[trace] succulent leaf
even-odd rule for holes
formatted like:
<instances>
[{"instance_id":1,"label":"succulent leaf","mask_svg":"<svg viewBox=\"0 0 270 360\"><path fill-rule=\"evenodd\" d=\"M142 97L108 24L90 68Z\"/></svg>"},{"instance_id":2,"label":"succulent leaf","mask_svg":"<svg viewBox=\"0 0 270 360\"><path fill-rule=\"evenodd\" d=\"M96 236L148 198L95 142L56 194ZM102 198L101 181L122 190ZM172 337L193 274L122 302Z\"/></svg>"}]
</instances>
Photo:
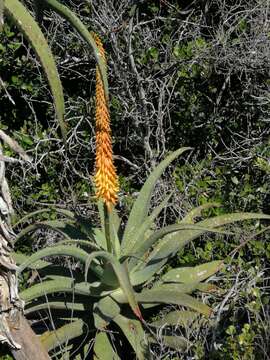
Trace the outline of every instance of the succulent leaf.
<instances>
[{"instance_id":1,"label":"succulent leaf","mask_svg":"<svg viewBox=\"0 0 270 360\"><path fill-rule=\"evenodd\" d=\"M142 271L147 271L149 278L151 277L162 268L167 261L168 258L174 255L186 245L193 240L194 240L203 234L208 231L213 232L219 232L218 228L236 222L246 220L257 220L270 219L270 215L251 213L234 213L232 214L222 215L201 221L192 226L198 226L198 230L195 229L185 230L177 232L172 232L165 236L163 238L156 246L144 262L141 262ZM143 276L138 274L135 276ZM227 233L221 231L220 233ZM204 230L200 230L201 227Z\"/></svg>"},{"instance_id":2,"label":"succulent leaf","mask_svg":"<svg viewBox=\"0 0 270 360\"><path fill-rule=\"evenodd\" d=\"M102 291L100 289L100 282L93 282L89 283L83 282L79 283L75 283L72 278L60 278L62 279L51 280L45 281L34 285L27 289L22 291L20 294L21 299L28 303L33 300L43 296L47 296L51 294L56 293L62 292L76 294L91 297L99 297L102 295ZM111 293L108 290L107 293Z\"/></svg>"},{"instance_id":3,"label":"succulent leaf","mask_svg":"<svg viewBox=\"0 0 270 360\"><path fill-rule=\"evenodd\" d=\"M51 89L52 93L57 117L64 140L66 139L66 126L64 120L64 116L65 110L63 92L62 86L60 80L56 66L51 50L45 38L38 25L29 12L19 0L5 0L4 4L7 15L12 18L18 27L29 41L37 55L47 76Z\"/></svg>"},{"instance_id":4,"label":"succulent leaf","mask_svg":"<svg viewBox=\"0 0 270 360\"><path fill-rule=\"evenodd\" d=\"M186 350L190 344L186 338L179 336L160 335L157 339L153 337L151 337L149 338L149 342L154 343L158 343L174 349L182 352Z\"/></svg>"},{"instance_id":5,"label":"succulent leaf","mask_svg":"<svg viewBox=\"0 0 270 360\"><path fill-rule=\"evenodd\" d=\"M12 254L11 254L17 265L20 265L26 262L31 257L22 253L13 252ZM50 265L50 262L49 262L42 260L38 260L28 265L29 270L30 269L36 270L41 269Z\"/></svg>"},{"instance_id":6,"label":"succulent leaf","mask_svg":"<svg viewBox=\"0 0 270 360\"><path fill-rule=\"evenodd\" d=\"M93 259L100 257L104 258L107 262L111 264L116 275L118 279L119 283L120 286L127 298L132 310L137 317L141 318L141 315L139 307L135 297L135 294L130 282L129 276L127 270L124 265L119 262L113 255L107 252L103 251L97 251L99 252L94 252L90 255L88 257L86 264L85 271L85 275L87 275L88 269Z\"/></svg>"},{"instance_id":7,"label":"succulent leaf","mask_svg":"<svg viewBox=\"0 0 270 360\"><path fill-rule=\"evenodd\" d=\"M75 226L72 222L56 220L51 220L47 221L43 221L37 222L28 226L21 231L16 237L16 242L18 241L29 233L30 233L40 228L47 228L53 230L61 235L65 238L69 240L76 239L86 239L85 235L81 232L79 228ZM93 235L91 240L95 241Z\"/></svg>"},{"instance_id":8,"label":"succulent leaf","mask_svg":"<svg viewBox=\"0 0 270 360\"><path fill-rule=\"evenodd\" d=\"M55 212L58 214L63 215L68 218L74 221L75 217L74 213L68 210L64 209L58 208L51 206L50 208L40 209L33 212L31 212L21 218L14 224L13 223L13 228L15 228L19 225L26 223L29 219L33 218L37 215L50 212Z\"/></svg>"},{"instance_id":9,"label":"succulent leaf","mask_svg":"<svg viewBox=\"0 0 270 360\"><path fill-rule=\"evenodd\" d=\"M56 330L51 331L47 331L40 336L40 339L43 345L46 349L48 351L49 351L58 347L63 344L68 343L68 341L72 340L77 337L81 336L84 332L84 322L80 319L73 322L71 322L61 327Z\"/></svg>"},{"instance_id":10,"label":"succulent leaf","mask_svg":"<svg viewBox=\"0 0 270 360\"><path fill-rule=\"evenodd\" d=\"M94 360L120 360L119 356L116 354L108 338L108 336L106 332L98 332L95 338L94 353Z\"/></svg>"},{"instance_id":11,"label":"succulent leaf","mask_svg":"<svg viewBox=\"0 0 270 360\"><path fill-rule=\"evenodd\" d=\"M50 311L55 310L64 310L73 312L75 311L79 311L84 312L93 310L92 309L92 305L88 298L87 301L83 302L78 302L70 301L72 302L62 301L40 301L37 305L31 306L31 305L27 307L24 311L25 314L29 314L34 313L41 310L50 309ZM37 303L36 300L35 303Z\"/></svg>"},{"instance_id":12,"label":"succulent leaf","mask_svg":"<svg viewBox=\"0 0 270 360\"><path fill-rule=\"evenodd\" d=\"M159 178L165 169L169 166L171 162L186 151L192 148L181 148L171 154L162 161L153 171L147 179L140 191L139 195L134 204L131 211L126 227L122 243L122 255L128 255L135 244L135 240L134 236L141 225L144 221L148 214L150 203L151 197L155 186Z\"/></svg>"},{"instance_id":13,"label":"succulent leaf","mask_svg":"<svg viewBox=\"0 0 270 360\"><path fill-rule=\"evenodd\" d=\"M156 289L144 290L136 296L139 303L147 304L148 303L155 303L158 305L161 303L178 305L188 307L199 312L204 315L210 316L211 312L212 311L210 307L188 295L176 290L175 287L170 288L166 286L166 289Z\"/></svg>"},{"instance_id":14,"label":"succulent leaf","mask_svg":"<svg viewBox=\"0 0 270 360\"><path fill-rule=\"evenodd\" d=\"M120 312L120 307L118 303L109 296L107 296L100 299L99 302L95 303L93 311L94 320L96 328L101 330L105 328Z\"/></svg>"},{"instance_id":15,"label":"succulent leaf","mask_svg":"<svg viewBox=\"0 0 270 360\"><path fill-rule=\"evenodd\" d=\"M35 253L28 258L25 262L21 264L18 270L18 273L20 273L25 269L33 264L37 261L45 257L50 256L71 256L85 263L89 257L88 253L78 247L72 246L63 245L57 246L58 245L40 250ZM101 277L102 275L102 270L97 264L93 264L91 267L91 271L93 271L97 276Z\"/></svg>"},{"instance_id":16,"label":"succulent leaf","mask_svg":"<svg viewBox=\"0 0 270 360\"><path fill-rule=\"evenodd\" d=\"M184 337L178 336L171 336L167 335L169 336L162 336L162 338L161 340L163 344L178 351L184 351L190 346L190 342L186 339Z\"/></svg>"},{"instance_id":17,"label":"succulent leaf","mask_svg":"<svg viewBox=\"0 0 270 360\"><path fill-rule=\"evenodd\" d=\"M222 206L218 203L206 203L191 210L181 221L181 223L193 224L195 219L196 218L202 215L202 212L207 209L214 207L218 207Z\"/></svg>"},{"instance_id":18,"label":"succulent leaf","mask_svg":"<svg viewBox=\"0 0 270 360\"><path fill-rule=\"evenodd\" d=\"M106 64L99 50L95 40L92 35L87 28L75 14L74 12L67 7L55 0L44 0L44 2L56 12L70 23L72 27L76 29L82 38L83 38L93 51L94 56L98 65L101 75L103 83L105 94L108 100L108 82L107 77Z\"/></svg>"},{"instance_id":19,"label":"succulent leaf","mask_svg":"<svg viewBox=\"0 0 270 360\"><path fill-rule=\"evenodd\" d=\"M135 254L135 257L131 257L130 261L129 262L129 270L131 270L136 263L138 258L139 258L143 255L146 250L144 245L146 241L145 235L148 230L152 227L155 220L163 209L165 208L172 194L169 194L161 203L160 205L155 208L151 214L146 219L141 225L137 232L135 236L135 244L132 250L131 249L131 254Z\"/></svg>"},{"instance_id":20,"label":"succulent leaf","mask_svg":"<svg viewBox=\"0 0 270 360\"><path fill-rule=\"evenodd\" d=\"M190 327L193 322L199 318L199 313L197 312L185 310L177 311L179 310L175 311L172 311L167 314L160 319L153 322L150 324L153 326L159 327L164 326L177 326Z\"/></svg>"},{"instance_id":21,"label":"succulent leaf","mask_svg":"<svg viewBox=\"0 0 270 360\"><path fill-rule=\"evenodd\" d=\"M148 343L143 329L141 323L137 320L127 318L120 314L114 318L114 321L120 328L125 335L132 347L138 359L139 360L143 360L148 359Z\"/></svg>"},{"instance_id":22,"label":"succulent leaf","mask_svg":"<svg viewBox=\"0 0 270 360\"><path fill-rule=\"evenodd\" d=\"M223 261L214 261L193 267L185 267L173 269L169 271L162 277L162 281L170 283L172 282L189 284L195 282L200 282L206 279L216 273L222 267Z\"/></svg>"}]
</instances>

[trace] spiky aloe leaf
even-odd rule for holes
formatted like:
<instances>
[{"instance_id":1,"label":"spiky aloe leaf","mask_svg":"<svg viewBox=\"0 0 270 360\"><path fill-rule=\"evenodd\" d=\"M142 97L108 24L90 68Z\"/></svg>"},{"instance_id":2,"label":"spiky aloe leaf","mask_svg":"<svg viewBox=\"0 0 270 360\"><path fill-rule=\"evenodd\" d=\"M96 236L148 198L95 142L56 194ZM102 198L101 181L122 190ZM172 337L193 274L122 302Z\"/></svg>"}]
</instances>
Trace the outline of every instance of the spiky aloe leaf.
<instances>
[{"instance_id":1,"label":"spiky aloe leaf","mask_svg":"<svg viewBox=\"0 0 270 360\"><path fill-rule=\"evenodd\" d=\"M72 292L74 289L74 283L73 279L70 279L66 278L65 280L55 280L45 281L41 283L34 285L31 287L27 289L22 291L20 294L21 299L25 301L27 303L34 299L38 298L42 296L46 296L53 293L60 292ZM87 291L86 293L83 295L87 295Z\"/></svg>"},{"instance_id":2,"label":"spiky aloe leaf","mask_svg":"<svg viewBox=\"0 0 270 360\"><path fill-rule=\"evenodd\" d=\"M152 233L148 238L141 242L138 252L131 254L131 258L137 259L137 265L133 268L132 273L141 271L139 270L145 267L145 263L147 263L147 258L149 251L160 239L165 238L169 234L174 233L172 234L177 234L181 236L181 232L188 230L201 231L202 233L209 232L216 233L224 235L231 235L231 233L219 230L214 229L212 228L202 227L197 224L183 224L176 225L170 225L162 228ZM136 274L137 278L142 275ZM148 279L144 276L142 277L146 279L144 281ZM165 258L161 258L162 261ZM134 279L133 275L131 279ZM159 244L156 246L159 247Z\"/></svg>"},{"instance_id":3,"label":"spiky aloe leaf","mask_svg":"<svg viewBox=\"0 0 270 360\"><path fill-rule=\"evenodd\" d=\"M183 153L192 148L181 148L171 154L157 166L148 178L140 191L139 195L134 204L131 211L125 231L122 243L122 254L127 255L135 244L135 238L134 236L144 221L148 214L151 197L156 183L164 170L168 167L171 162Z\"/></svg>"},{"instance_id":4,"label":"spiky aloe leaf","mask_svg":"<svg viewBox=\"0 0 270 360\"><path fill-rule=\"evenodd\" d=\"M190 342L186 339L184 337L178 336L172 336L166 335L161 337L161 341L164 345L174 349L178 351L184 351L190 346Z\"/></svg>"},{"instance_id":5,"label":"spiky aloe leaf","mask_svg":"<svg viewBox=\"0 0 270 360\"><path fill-rule=\"evenodd\" d=\"M121 264L113 255L104 251L97 251L99 252L94 252L88 257L85 268L85 275L87 276L88 269L91 263L95 258L100 257L104 258L107 262L111 264L114 271L118 279L120 286L127 298L129 304L135 315L141 319L142 318L138 304L136 300L134 291L131 285L127 269L126 270L125 265Z\"/></svg>"},{"instance_id":6,"label":"spiky aloe leaf","mask_svg":"<svg viewBox=\"0 0 270 360\"><path fill-rule=\"evenodd\" d=\"M131 254L135 254L135 257L131 258L129 262L129 270L131 270L137 262L137 258L140 258L144 253L146 251L144 246L142 245L144 244L146 240L145 235L146 237L146 232L152 227L155 220L163 209L164 209L168 202L172 194L169 194L161 203L161 204L154 209L150 216L148 216L138 230L135 236L135 244L132 250L131 249Z\"/></svg>"},{"instance_id":7,"label":"spiky aloe leaf","mask_svg":"<svg viewBox=\"0 0 270 360\"><path fill-rule=\"evenodd\" d=\"M95 338L94 353L94 360L120 360L119 356L116 354L108 338L107 333L103 332L97 333L97 334Z\"/></svg>"},{"instance_id":8,"label":"spiky aloe leaf","mask_svg":"<svg viewBox=\"0 0 270 360\"><path fill-rule=\"evenodd\" d=\"M61 245L59 246L54 246L40 250L35 253L28 258L23 264L21 264L18 270L18 273L20 273L25 269L33 264L37 261L47 256L71 256L83 262L85 264L89 256L87 252L74 246L69 246ZM91 271L92 271L99 277L101 277L103 272L101 268L97 264L93 264L92 268L91 266Z\"/></svg>"},{"instance_id":9,"label":"spiky aloe leaf","mask_svg":"<svg viewBox=\"0 0 270 360\"><path fill-rule=\"evenodd\" d=\"M52 221L43 221L32 224L28 226L19 232L16 237L15 242L17 242L28 234L31 233L36 230L42 228L46 228L51 229L68 239L71 240L71 239L68 234L68 229L69 225L71 227L72 225L66 222L62 222L58 220L54 220Z\"/></svg>"},{"instance_id":10,"label":"spiky aloe leaf","mask_svg":"<svg viewBox=\"0 0 270 360\"><path fill-rule=\"evenodd\" d=\"M101 296L111 294L112 290L103 291L103 287L100 286L100 282L96 282L86 283L88 282L75 283L73 279L67 278L62 278L60 279L43 281L43 282L36 284L25 290L20 293L20 297L27 303L31 301L40 297L47 296L54 293L64 292L70 294L80 295L97 298Z\"/></svg>"},{"instance_id":11,"label":"spiky aloe leaf","mask_svg":"<svg viewBox=\"0 0 270 360\"><path fill-rule=\"evenodd\" d=\"M162 335L157 337L151 337L149 338L149 342L154 343L158 343L160 347L160 345L172 348L178 351L184 351L190 346L190 342L185 338L180 336L172 336L166 335Z\"/></svg>"},{"instance_id":12,"label":"spiky aloe leaf","mask_svg":"<svg viewBox=\"0 0 270 360\"><path fill-rule=\"evenodd\" d=\"M100 71L104 87L105 94L108 101L108 90L107 69L106 64L103 59L93 37L86 27L76 15L76 14L67 7L55 0L44 0L44 2L62 17L66 19L70 23L72 27L76 29L80 35L87 43L93 51L96 60Z\"/></svg>"},{"instance_id":13,"label":"spiky aloe leaf","mask_svg":"<svg viewBox=\"0 0 270 360\"><path fill-rule=\"evenodd\" d=\"M74 240L70 239L63 240L58 242L57 244L60 245L65 244L77 245L81 245L83 247L92 249L96 250L100 250L100 247L94 243L87 240L83 240L78 238L79 239Z\"/></svg>"},{"instance_id":14,"label":"spiky aloe leaf","mask_svg":"<svg viewBox=\"0 0 270 360\"><path fill-rule=\"evenodd\" d=\"M257 220L255 219L264 220L262 219L270 220L270 215L261 214L253 213L232 213L234 214L222 215L218 216L201 221L193 225L198 226L198 230L194 229L187 230L183 230L178 232L173 232L167 235L156 245L151 253L141 264L142 269L140 271L142 272L147 271L149 278L163 267L163 265L167 262L169 257L174 255L186 245L193 240L194 240L208 231L212 231L214 232L219 228L225 225L231 224L235 222L246 220ZM200 227L207 229L208 230L199 230Z\"/></svg>"},{"instance_id":15,"label":"spiky aloe leaf","mask_svg":"<svg viewBox=\"0 0 270 360\"><path fill-rule=\"evenodd\" d=\"M222 206L218 203L206 203L191 210L181 221L181 223L193 224L195 218L201 216L203 211L210 208L214 207L218 207Z\"/></svg>"},{"instance_id":16,"label":"spiky aloe leaf","mask_svg":"<svg viewBox=\"0 0 270 360\"><path fill-rule=\"evenodd\" d=\"M151 323L151 325L156 327L167 326L178 326L189 327L193 322L199 318L200 314L196 312L192 311L187 311L181 310L183 311L172 311L162 317L162 319L157 320Z\"/></svg>"},{"instance_id":17,"label":"spiky aloe leaf","mask_svg":"<svg viewBox=\"0 0 270 360\"><path fill-rule=\"evenodd\" d=\"M51 331L47 331L40 336L40 339L43 345L47 351L49 351L55 349L63 344L65 344L74 339L77 337L81 336L86 330L84 328L84 322L80 319L65 325L56 330Z\"/></svg>"},{"instance_id":18,"label":"spiky aloe leaf","mask_svg":"<svg viewBox=\"0 0 270 360\"><path fill-rule=\"evenodd\" d=\"M153 304L153 303L159 305L160 303L169 304L173 304L188 307L201 313L209 317L211 313L211 308L205 304L195 299L189 295L183 293L177 290L174 286L171 288L166 286L166 288L145 290L136 296L138 302L146 304L148 303Z\"/></svg>"},{"instance_id":19,"label":"spiky aloe leaf","mask_svg":"<svg viewBox=\"0 0 270 360\"><path fill-rule=\"evenodd\" d=\"M70 220L74 220L75 218L75 217L74 213L68 210L54 207L49 207L51 208L40 209L33 212L31 212L21 218L14 224L13 223L13 228L15 228L19 225L26 223L28 220L33 218L38 215L45 213L51 212L55 212L60 215L64 215L64 216L69 218Z\"/></svg>"},{"instance_id":20,"label":"spiky aloe leaf","mask_svg":"<svg viewBox=\"0 0 270 360\"><path fill-rule=\"evenodd\" d=\"M118 303L109 296L100 299L99 302L95 303L93 311L94 320L96 328L101 330L105 328L120 312L120 307Z\"/></svg>"},{"instance_id":21,"label":"spiky aloe leaf","mask_svg":"<svg viewBox=\"0 0 270 360\"><path fill-rule=\"evenodd\" d=\"M38 25L29 12L19 0L5 0L5 11L8 16L12 18L18 27L29 41L37 55L40 61L48 79L52 93L57 117L62 133L64 140L66 139L66 128L64 120L65 107L64 102L63 91L61 83L52 53L45 38Z\"/></svg>"},{"instance_id":22,"label":"spiky aloe leaf","mask_svg":"<svg viewBox=\"0 0 270 360\"><path fill-rule=\"evenodd\" d=\"M88 298L87 301L83 302L79 302L55 301L41 301L36 305L31 305L31 304L24 309L24 313L27 314L35 313L36 311L45 310L64 310L72 312L77 311L83 312L87 312L92 310L92 303L91 303ZM38 303L35 300L34 304Z\"/></svg>"},{"instance_id":23,"label":"spiky aloe leaf","mask_svg":"<svg viewBox=\"0 0 270 360\"><path fill-rule=\"evenodd\" d=\"M137 320L130 319L120 314L119 315L115 317L113 321L119 326L125 336L128 340L132 347L135 352L136 355L139 360L144 360L149 358L148 345L147 339L146 338L145 333L140 322Z\"/></svg>"},{"instance_id":24,"label":"spiky aloe leaf","mask_svg":"<svg viewBox=\"0 0 270 360\"><path fill-rule=\"evenodd\" d=\"M29 256L21 253L17 253L15 252L11 254L17 265L20 265L26 262L31 257ZM29 265L28 267L31 269L36 270L41 269L50 265L52 263L42 260L38 260Z\"/></svg>"},{"instance_id":25,"label":"spiky aloe leaf","mask_svg":"<svg viewBox=\"0 0 270 360\"><path fill-rule=\"evenodd\" d=\"M94 233L93 235L95 239L96 244L102 249L105 250L107 249L107 246L105 234L101 229L96 228L94 229Z\"/></svg>"},{"instance_id":26,"label":"spiky aloe leaf","mask_svg":"<svg viewBox=\"0 0 270 360\"><path fill-rule=\"evenodd\" d=\"M198 266L192 267L185 267L173 269L169 271L162 277L162 281L171 283L172 282L190 284L188 283L200 282L206 279L214 274L219 271L222 266L223 262L221 261L213 261Z\"/></svg>"}]
</instances>

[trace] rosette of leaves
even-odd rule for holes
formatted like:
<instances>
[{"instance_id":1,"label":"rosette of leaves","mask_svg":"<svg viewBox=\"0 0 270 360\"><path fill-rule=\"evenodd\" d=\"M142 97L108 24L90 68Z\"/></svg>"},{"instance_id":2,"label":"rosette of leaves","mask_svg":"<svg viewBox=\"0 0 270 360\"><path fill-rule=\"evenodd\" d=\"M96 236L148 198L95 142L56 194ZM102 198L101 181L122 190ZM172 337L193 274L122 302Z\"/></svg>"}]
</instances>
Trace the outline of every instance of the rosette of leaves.
<instances>
[{"instance_id":1,"label":"rosette of leaves","mask_svg":"<svg viewBox=\"0 0 270 360\"><path fill-rule=\"evenodd\" d=\"M54 245L38 251L30 256L14 253L21 274L27 269L31 269L37 280L19 294L26 304L25 313L34 318L39 310L43 315L49 313L48 321L54 325L40 336L47 351L57 351L53 354L58 358L85 358L90 353L89 358L100 359L122 359L121 347L114 337L115 332L120 332L131 346L137 359L149 359L149 344L156 341L155 327L160 325L189 324L201 315L207 318L211 315L211 308L192 294L199 291L208 293L216 287L206 280L222 268L222 261L213 261L193 267L174 268L165 273L164 269L172 257L187 244L194 242L206 233L229 234L224 229L226 225L245 220L260 219L270 219L269 215L249 213L236 213L212 217L195 222L196 218L201 218L203 210L216 204L207 204L194 209L175 225L170 225L156 229L155 222L160 213L168 204L171 195L166 196L162 202L150 212L150 202L154 187L161 174L172 161L188 149L182 148L172 153L155 168L144 184L134 204L124 230L121 225L121 221L115 209L110 212L105 211L102 203L98 203L101 227L96 227L87 221L66 210L53 209L59 216L58 220L40 221L26 227L18 234L18 240L40 228L48 228L60 234L64 239ZM178 305L180 310L169 313L160 321L150 322L155 310L166 304ZM181 337L164 335L162 340L167 346L182 349L189 345L185 338ZM67 257L76 261L75 270L71 271L59 263L59 257ZM19 222L21 224L36 216L48 211L43 209L27 216ZM55 256L58 260L53 262Z\"/></svg>"}]
</instances>

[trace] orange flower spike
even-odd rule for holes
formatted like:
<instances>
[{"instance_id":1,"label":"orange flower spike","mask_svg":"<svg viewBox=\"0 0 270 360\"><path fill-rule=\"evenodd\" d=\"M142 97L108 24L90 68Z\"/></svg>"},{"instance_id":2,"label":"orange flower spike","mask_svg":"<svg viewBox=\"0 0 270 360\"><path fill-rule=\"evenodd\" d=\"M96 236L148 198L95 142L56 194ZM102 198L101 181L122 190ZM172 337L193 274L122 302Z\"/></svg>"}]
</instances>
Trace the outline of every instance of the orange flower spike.
<instances>
[{"instance_id":1,"label":"orange flower spike","mask_svg":"<svg viewBox=\"0 0 270 360\"><path fill-rule=\"evenodd\" d=\"M96 197L102 199L110 212L112 206L116 204L118 198L116 193L119 191L118 180L115 167L113 163L113 156L111 139L110 118L108 106L105 95L105 93L101 75L97 65L96 72L96 111L95 115L96 125L96 152L95 171ZM105 51L102 42L96 34L93 34L100 53L106 63Z\"/></svg>"}]
</instances>

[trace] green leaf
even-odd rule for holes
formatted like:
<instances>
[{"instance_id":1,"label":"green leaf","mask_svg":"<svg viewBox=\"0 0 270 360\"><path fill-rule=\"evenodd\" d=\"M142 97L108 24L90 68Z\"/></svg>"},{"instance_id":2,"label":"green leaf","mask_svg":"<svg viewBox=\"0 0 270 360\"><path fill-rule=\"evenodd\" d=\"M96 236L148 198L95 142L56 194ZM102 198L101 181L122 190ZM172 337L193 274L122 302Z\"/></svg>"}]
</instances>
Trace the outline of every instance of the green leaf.
<instances>
[{"instance_id":1,"label":"green leaf","mask_svg":"<svg viewBox=\"0 0 270 360\"><path fill-rule=\"evenodd\" d=\"M85 275L87 275L88 269L93 259L100 257L104 258L108 262L112 265L114 271L118 279L119 283L120 286L127 298L132 310L133 310L134 314L140 318L141 318L141 315L140 310L138 304L136 300L134 291L131 285L127 269L126 270L125 265L121 264L120 263L113 255L104 251L97 251L99 252L94 252L90 255L88 257L85 268Z\"/></svg>"},{"instance_id":2,"label":"green leaf","mask_svg":"<svg viewBox=\"0 0 270 360\"><path fill-rule=\"evenodd\" d=\"M69 279L67 278L64 280L53 280L45 281L41 283L34 285L31 287L21 292L20 293L20 298L26 302L27 303L34 299L35 299L42 296L46 296L52 293L59 292L72 292L74 288L74 283L73 279Z\"/></svg>"},{"instance_id":3,"label":"green leaf","mask_svg":"<svg viewBox=\"0 0 270 360\"><path fill-rule=\"evenodd\" d=\"M47 220L49 221L45 221L37 222L24 228L16 237L15 242L19 241L20 239L24 237L29 233L41 228L45 228L53 230L61 235L65 238L69 240L74 239L82 239L84 236L84 234L80 232L80 230L71 223L58 220ZM94 238L91 239L94 241Z\"/></svg>"},{"instance_id":4,"label":"green leaf","mask_svg":"<svg viewBox=\"0 0 270 360\"><path fill-rule=\"evenodd\" d=\"M24 310L25 315L29 314L37 312L35 311L46 310L64 310L73 312L76 311L87 312L91 310L92 310L92 303L91 303L88 298L87 301L78 303L79 302L55 301L40 301L37 305L33 305L30 303ZM38 302L36 301L33 303L35 304Z\"/></svg>"},{"instance_id":5,"label":"green leaf","mask_svg":"<svg viewBox=\"0 0 270 360\"><path fill-rule=\"evenodd\" d=\"M149 249L144 246L146 240L145 235L148 230L152 227L155 220L162 210L164 209L168 202L172 194L170 194L162 201L160 205L155 208L151 215L147 217L138 230L135 236L135 244L132 250L131 249L131 254L135 254L135 259L131 258L129 262L129 270L133 269L131 268L137 263L136 259L141 257L147 249Z\"/></svg>"},{"instance_id":6,"label":"green leaf","mask_svg":"<svg viewBox=\"0 0 270 360\"><path fill-rule=\"evenodd\" d=\"M107 333L103 332L97 333L97 334L95 338L94 353L94 360L121 360L115 352L108 338Z\"/></svg>"},{"instance_id":7,"label":"green leaf","mask_svg":"<svg viewBox=\"0 0 270 360\"><path fill-rule=\"evenodd\" d=\"M120 307L115 300L114 300L109 296L107 296L99 300L99 302L95 303L94 306L93 313L95 325L96 328L101 330L105 328L120 312Z\"/></svg>"},{"instance_id":8,"label":"green leaf","mask_svg":"<svg viewBox=\"0 0 270 360\"><path fill-rule=\"evenodd\" d=\"M20 265L26 262L31 257L24 254L20 253L13 252L15 253L11 253L11 255L17 265ZM28 266L28 268L35 270L41 269L50 265L50 262L45 261L41 260L37 260Z\"/></svg>"},{"instance_id":9,"label":"green leaf","mask_svg":"<svg viewBox=\"0 0 270 360\"><path fill-rule=\"evenodd\" d=\"M150 203L151 197L155 186L159 178L163 172L169 165L176 158L186 151L192 148L181 148L171 154L157 166L147 179L140 192L138 197L135 202L132 208L125 231L122 243L122 255L127 255L135 244L135 237L136 233L144 221L148 214Z\"/></svg>"},{"instance_id":10,"label":"green leaf","mask_svg":"<svg viewBox=\"0 0 270 360\"><path fill-rule=\"evenodd\" d=\"M104 232L97 228L96 228L94 229L93 230L94 234L93 235L95 239L95 241L99 247L105 250L107 249L107 246L105 234Z\"/></svg>"},{"instance_id":11,"label":"green leaf","mask_svg":"<svg viewBox=\"0 0 270 360\"><path fill-rule=\"evenodd\" d=\"M20 219L14 224L13 223L13 228L16 228L17 226L27 222L30 219L38 215L49 212L55 212L58 214L63 215L73 220L75 219L75 216L71 211L64 209L53 207L49 207L51 208L40 209L29 213Z\"/></svg>"},{"instance_id":12,"label":"green leaf","mask_svg":"<svg viewBox=\"0 0 270 360\"><path fill-rule=\"evenodd\" d=\"M80 318L79 320L72 322L69 323L56 330L51 331L47 331L44 333L39 337L43 345L47 351L53 350L63 344L67 343L71 340L82 335L86 330L85 328L84 330L84 323Z\"/></svg>"},{"instance_id":13,"label":"green leaf","mask_svg":"<svg viewBox=\"0 0 270 360\"><path fill-rule=\"evenodd\" d=\"M88 282L75 283L73 279L69 278L62 278L60 279L44 281L40 283L34 285L27 289L22 291L20 294L21 299L28 303L33 300L43 296L47 296L51 294L56 293L62 292L76 294L85 296L98 297L102 295L102 294L99 288L100 284L99 282L86 283Z\"/></svg>"},{"instance_id":14,"label":"green leaf","mask_svg":"<svg viewBox=\"0 0 270 360\"><path fill-rule=\"evenodd\" d=\"M55 0L44 0L44 2L60 15L68 21L74 29L76 29L80 35L86 42L89 45L93 52L99 68L101 75L104 87L105 95L107 99L109 98L108 93L107 67L93 37L86 27L76 15L75 13L68 8L62 4Z\"/></svg>"},{"instance_id":15,"label":"green leaf","mask_svg":"<svg viewBox=\"0 0 270 360\"><path fill-rule=\"evenodd\" d=\"M219 271L222 266L223 262L221 261L213 261L198 266L192 267L184 267L171 270L161 277L163 282L172 282L190 284L188 283L200 282L206 279L214 274Z\"/></svg>"},{"instance_id":16,"label":"green leaf","mask_svg":"<svg viewBox=\"0 0 270 360\"><path fill-rule=\"evenodd\" d=\"M25 269L44 257L51 256L71 256L83 262L85 264L89 256L87 252L74 246L67 246L63 245L57 246L58 245L40 250L35 253L28 258L25 262L21 264L18 270L19 275L24 269ZM95 263L91 268L91 270L99 277L103 276L102 275L102 271L99 266L98 267Z\"/></svg>"},{"instance_id":17,"label":"green leaf","mask_svg":"<svg viewBox=\"0 0 270 360\"><path fill-rule=\"evenodd\" d=\"M182 310L180 311L172 311L162 317L162 319L157 320L151 323L152 326L160 327L163 326L177 326L190 327L193 322L198 319L199 315L199 313L192 311L186 311Z\"/></svg>"},{"instance_id":18,"label":"green leaf","mask_svg":"<svg viewBox=\"0 0 270 360\"><path fill-rule=\"evenodd\" d=\"M201 221L192 226L198 226L198 230L194 229L187 230L183 230L178 232L172 232L167 235L156 245L154 249L151 253L148 258L141 262L141 266L143 269L139 271L142 272L147 271L149 278L159 270L167 262L169 257L175 255L177 251L181 249L190 242L194 240L208 231L219 231L214 229L236 222L246 220L253 220L257 219L261 220L266 219L270 220L270 215L251 213L231 213L233 214L222 215ZM137 274L136 277L142 277L142 274Z\"/></svg>"},{"instance_id":19,"label":"green leaf","mask_svg":"<svg viewBox=\"0 0 270 360\"><path fill-rule=\"evenodd\" d=\"M12 18L18 27L30 42L40 61L48 79L52 93L57 117L62 133L64 140L66 139L66 128L64 120L64 116L65 110L63 92L62 86L60 80L56 66L52 53L45 38L38 25L28 11L19 0L5 0L4 5L8 16Z\"/></svg>"},{"instance_id":20,"label":"green leaf","mask_svg":"<svg viewBox=\"0 0 270 360\"><path fill-rule=\"evenodd\" d=\"M173 304L188 307L201 313L209 317L211 313L211 308L195 299L189 295L183 293L174 289L170 290L168 286L164 289L155 289L145 290L140 293L136 297L139 303L147 304L148 303L154 303L158 305L162 303L169 304Z\"/></svg>"},{"instance_id":21,"label":"green leaf","mask_svg":"<svg viewBox=\"0 0 270 360\"><path fill-rule=\"evenodd\" d=\"M221 205L217 203L207 203L193 209L181 220L181 224L183 223L190 224L194 224L194 219L202 215L202 212L207 209L214 207L220 207Z\"/></svg>"},{"instance_id":22,"label":"green leaf","mask_svg":"<svg viewBox=\"0 0 270 360\"><path fill-rule=\"evenodd\" d=\"M161 255L160 254L160 248L162 248L162 244L164 239L171 233L179 235L178 237L188 229L196 231L202 231L202 233L211 232L221 234L229 234L231 233L204 227L206 228L201 227L196 224L181 224L179 225L170 225L166 227L162 228L151 234L149 238L145 240L141 247L141 251L145 252L144 256L139 257L138 254L133 254L133 257L137 259L137 265L133 269L130 276L132 285L138 285L150 279L156 272L159 269L166 263L171 255L170 251L170 247L176 244L169 244L163 251ZM156 246L150 255L148 253L152 246L162 237L164 237ZM152 259L156 255L156 251L160 256L159 258L155 257L155 259L153 262ZM174 238L172 241L176 241Z\"/></svg>"},{"instance_id":23,"label":"green leaf","mask_svg":"<svg viewBox=\"0 0 270 360\"><path fill-rule=\"evenodd\" d=\"M190 346L190 342L186 339L184 337L178 336L162 336L162 338L161 340L163 344L178 351L184 351Z\"/></svg>"},{"instance_id":24,"label":"green leaf","mask_svg":"<svg viewBox=\"0 0 270 360\"><path fill-rule=\"evenodd\" d=\"M123 333L128 340L134 350L136 355L139 360L144 360L149 358L148 348L148 344L146 338L145 333L140 322L137 320L130 319L119 314L119 315L114 318L114 322L120 327Z\"/></svg>"},{"instance_id":25,"label":"green leaf","mask_svg":"<svg viewBox=\"0 0 270 360\"><path fill-rule=\"evenodd\" d=\"M185 351L190 344L188 340L183 337L179 336L174 336L162 335L157 338L151 337L150 337L149 341L152 343L158 343L159 345L162 344L162 346L166 346L174 349L178 351Z\"/></svg>"}]
</instances>

